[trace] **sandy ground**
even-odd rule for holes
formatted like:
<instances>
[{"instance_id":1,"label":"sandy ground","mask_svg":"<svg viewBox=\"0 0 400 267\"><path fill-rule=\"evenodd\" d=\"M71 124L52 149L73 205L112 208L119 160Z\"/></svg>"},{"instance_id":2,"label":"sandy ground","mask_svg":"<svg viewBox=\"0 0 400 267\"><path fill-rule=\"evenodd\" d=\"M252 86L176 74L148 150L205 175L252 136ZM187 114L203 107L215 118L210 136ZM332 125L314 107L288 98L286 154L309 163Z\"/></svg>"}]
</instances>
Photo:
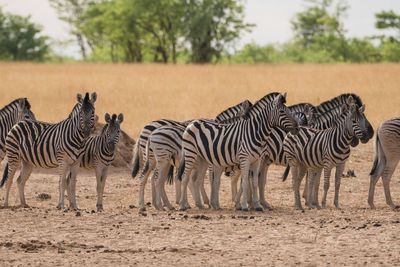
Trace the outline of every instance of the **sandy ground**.
<instances>
[{"instance_id":1,"label":"sandy ground","mask_svg":"<svg viewBox=\"0 0 400 267\"><path fill-rule=\"evenodd\" d=\"M377 184L375 203L377 210L370 210L367 201L369 182L368 173L372 165L373 151L373 141L355 148L346 168L355 170L357 178L342 178L340 201L343 211L335 210L333 204L333 181L328 196L328 210L302 212L294 210L290 178L285 184L281 182L282 167L271 167L267 186L267 199L273 205L273 210L262 212L244 212L234 211L230 198L230 181L223 177L221 197L222 211L192 209L187 212L172 211L160 212L149 206L146 213L140 214L137 209L138 179L132 180L128 169L111 169L107 182L104 201L105 212L94 212L96 201L94 173L82 171L78 178L77 192L79 212L56 210L58 195L58 178L53 171L35 171L26 185L27 202L32 208L18 208L19 201L15 183L12 190L10 201L12 208L0 208L0 265L109 265L168 266L172 265L217 266L315 265L400 265L400 212L392 210L385 204L382 183ZM400 186L399 171L395 171L391 185L394 201L399 204ZM173 186L167 186L170 201L174 200ZM42 193L50 194L51 199L41 200L38 196ZM0 190L0 203L4 202L5 188ZM149 186L146 192L146 201L150 201Z\"/></svg>"}]
</instances>

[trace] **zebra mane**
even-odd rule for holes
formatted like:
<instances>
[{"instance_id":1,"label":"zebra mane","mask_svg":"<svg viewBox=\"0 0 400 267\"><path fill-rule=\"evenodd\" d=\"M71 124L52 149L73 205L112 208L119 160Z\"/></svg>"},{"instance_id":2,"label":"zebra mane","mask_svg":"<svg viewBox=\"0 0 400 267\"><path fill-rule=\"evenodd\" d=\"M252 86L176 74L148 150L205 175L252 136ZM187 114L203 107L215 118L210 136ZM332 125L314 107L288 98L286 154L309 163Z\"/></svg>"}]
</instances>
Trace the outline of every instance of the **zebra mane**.
<instances>
[{"instance_id":1,"label":"zebra mane","mask_svg":"<svg viewBox=\"0 0 400 267\"><path fill-rule=\"evenodd\" d=\"M81 107L81 104L80 103L76 103L74 107L70 113L68 117L68 119L69 119L76 115L79 111Z\"/></svg>"},{"instance_id":2,"label":"zebra mane","mask_svg":"<svg viewBox=\"0 0 400 267\"><path fill-rule=\"evenodd\" d=\"M363 105L361 98L357 95L352 93L345 93L326 101L323 102L315 108L318 110L316 111L322 113L327 112L333 109L340 109L343 103L344 105L349 97L352 96L355 103L357 105L360 107Z\"/></svg>"},{"instance_id":3,"label":"zebra mane","mask_svg":"<svg viewBox=\"0 0 400 267\"><path fill-rule=\"evenodd\" d=\"M31 107L31 106L27 99L28 98L20 98L16 99L11 102L5 106L0 110L0 113L4 111L9 109L11 106L15 104L18 105L20 100L23 99L25 99L25 106L29 111Z\"/></svg>"},{"instance_id":4,"label":"zebra mane","mask_svg":"<svg viewBox=\"0 0 400 267\"><path fill-rule=\"evenodd\" d=\"M219 114L217 116L215 120L216 122L220 123L224 123L244 117L252 106L252 103L248 100L246 100L242 102L223 111Z\"/></svg>"},{"instance_id":5,"label":"zebra mane","mask_svg":"<svg viewBox=\"0 0 400 267\"><path fill-rule=\"evenodd\" d=\"M263 108L276 98L280 93L276 92L274 92L267 95L256 101L248 111L246 114L246 116L254 112L256 112L256 113L261 109ZM287 102L285 98L283 103Z\"/></svg>"}]
</instances>

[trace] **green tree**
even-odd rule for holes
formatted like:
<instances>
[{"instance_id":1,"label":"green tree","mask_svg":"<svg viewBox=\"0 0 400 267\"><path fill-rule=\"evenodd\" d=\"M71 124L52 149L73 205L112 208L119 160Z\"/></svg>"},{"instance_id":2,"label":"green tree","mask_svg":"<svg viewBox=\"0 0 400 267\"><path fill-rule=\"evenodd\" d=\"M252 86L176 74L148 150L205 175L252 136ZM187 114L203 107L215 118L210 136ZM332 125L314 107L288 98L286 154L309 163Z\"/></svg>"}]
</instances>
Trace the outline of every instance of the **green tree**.
<instances>
[{"instance_id":1,"label":"green tree","mask_svg":"<svg viewBox=\"0 0 400 267\"><path fill-rule=\"evenodd\" d=\"M44 36L40 34L41 30L40 26L30 22L30 16L24 17L3 12L0 7L0 59L19 61L27 60L38 61L44 61L49 52L49 46L47 45L48 37Z\"/></svg>"},{"instance_id":2,"label":"green tree","mask_svg":"<svg viewBox=\"0 0 400 267\"><path fill-rule=\"evenodd\" d=\"M186 0L185 10L183 20L185 27L184 37L190 46L190 53L191 62L198 63L218 62L226 49L233 45L243 31L249 31L253 25L244 22L244 9L241 1L229 0Z\"/></svg>"},{"instance_id":3,"label":"green tree","mask_svg":"<svg viewBox=\"0 0 400 267\"><path fill-rule=\"evenodd\" d=\"M56 11L60 19L68 23L71 27L70 33L74 35L80 48L82 57L84 60L87 58L87 54L84 36L81 31L81 27L83 23L83 15L85 11L91 3L95 2L95 0L49 0L50 4Z\"/></svg>"},{"instance_id":4,"label":"green tree","mask_svg":"<svg viewBox=\"0 0 400 267\"><path fill-rule=\"evenodd\" d=\"M396 14L394 11L390 10L391 11L382 11L379 13L375 14L377 20L375 24L376 28L379 29L393 29L397 31L396 41L400 41L400 15Z\"/></svg>"}]
</instances>

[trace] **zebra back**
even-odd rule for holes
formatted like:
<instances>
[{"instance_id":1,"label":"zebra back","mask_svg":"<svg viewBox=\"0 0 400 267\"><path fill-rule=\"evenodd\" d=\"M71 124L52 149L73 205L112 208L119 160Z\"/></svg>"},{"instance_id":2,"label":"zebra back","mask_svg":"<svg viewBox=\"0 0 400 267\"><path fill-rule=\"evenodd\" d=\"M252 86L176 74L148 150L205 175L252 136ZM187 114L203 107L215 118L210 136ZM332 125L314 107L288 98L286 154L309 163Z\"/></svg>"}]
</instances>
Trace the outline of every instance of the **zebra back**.
<instances>
[{"instance_id":1,"label":"zebra back","mask_svg":"<svg viewBox=\"0 0 400 267\"><path fill-rule=\"evenodd\" d=\"M21 158L37 167L46 168L51 168L59 166L60 161L65 156L75 161L79 159L83 151L85 141L89 136L91 127L93 127L94 115L94 103L96 100L97 96L94 92L89 100L88 92L83 100L79 93L77 99L82 105L80 111L73 116L55 124L48 123L29 120L21 121L12 128L6 139L7 156L10 162L16 162ZM21 145L23 142L24 146Z\"/></svg>"},{"instance_id":2,"label":"zebra back","mask_svg":"<svg viewBox=\"0 0 400 267\"><path fill-rule=\"evenodd\" d=\"M249 110L252 106L252 103L248 100L243 101L243 102L229 108L223 111L219 114L217 116L215 120L216 122L221 123L228 123L238 118L245 116Z\"/></svg>"},{"instance_id":3,"label":"zebra back","mask_svg":"<svg viewBox=\"0 0 400 267\"><path fill-rule=\"evenodd\" d=\"M0 149L4 151L5 149L5 140L10 129L17 123L22 120L28 119L32 120L36 120L34 113L31 110L31 106L27 98L18 98L13 101L4 107L0 111Z\"/></svg>"},{"instance_id":4,"label":"zebra back","mask_svg":"<svg viewBox=\"0 0 400 267\"><path fill-rule=\"evenodd\" d=\"M345 93L324 102L317 106L316 108L318 113L324 113L329 111L333 109L340 109L343 104L346 104L347 100L350 96L353 98L355 104L359 106L360 108L363 104L361 99L358 95L351 93Z\"/></svg>"}]
</instances>

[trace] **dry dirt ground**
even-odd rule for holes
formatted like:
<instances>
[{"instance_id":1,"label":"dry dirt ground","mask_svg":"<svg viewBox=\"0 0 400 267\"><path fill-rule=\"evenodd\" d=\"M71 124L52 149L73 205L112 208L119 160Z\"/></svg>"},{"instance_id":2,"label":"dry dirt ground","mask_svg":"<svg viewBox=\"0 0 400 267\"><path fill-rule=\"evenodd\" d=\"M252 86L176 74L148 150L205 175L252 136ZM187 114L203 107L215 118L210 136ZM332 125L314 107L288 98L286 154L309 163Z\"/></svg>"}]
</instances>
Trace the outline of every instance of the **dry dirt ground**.
<instances>
[{"instance_id":1,"label":"dry dirt ground","mask_svg":"<svg viewBox=\"0 0 400 267\"><path fill-rule=\"evenodd\" d=\"M222 211L192 209L187 212L172 211L160 212L149 206L146 214L137 211L138 179L132 180L128 169L115 168L110 171L105 191L104 203L105 211L100 213L94 212L96 201L94 173L82 171L78 177L77 192L79 211L60 211L55 208L58 200L58 177L51 171L33 173L26 186L27 202L31 208L19 208L18 194L14 183L10 201L12 208L0 208L0 265L52 265L110 265L169 266L173 265L218 266L316 265L400 265L400 212L392 210L385 204L382 183L378 182L375 201L377 210L370 210L367 201L369 182L368 173L372 164L373 145L371 141L354 149L346 169L355 169L356 178L343 178L340 199L342 211L335 210L333 206L333 190L332 185L328 195L328 209L301 212L293 210L293 194L291 188L291 179L282 184L280 177L283 171L283 167L272 167L267 184L267 198L274 208L263 212L247 212L234 211L230 198L230 183L227 177L222 180L221 193ZM394 201L399 204L400 186L399 171L395 171L391 185ZM167 186L170 201L174 199L173 186ZM5 189L0 190L0 204L4 201ZM50 199L43 199L38 196L43 193L51 195ZM146 201L151 201L149 187L146 192Z\"/></svg>"}]
</instances>

